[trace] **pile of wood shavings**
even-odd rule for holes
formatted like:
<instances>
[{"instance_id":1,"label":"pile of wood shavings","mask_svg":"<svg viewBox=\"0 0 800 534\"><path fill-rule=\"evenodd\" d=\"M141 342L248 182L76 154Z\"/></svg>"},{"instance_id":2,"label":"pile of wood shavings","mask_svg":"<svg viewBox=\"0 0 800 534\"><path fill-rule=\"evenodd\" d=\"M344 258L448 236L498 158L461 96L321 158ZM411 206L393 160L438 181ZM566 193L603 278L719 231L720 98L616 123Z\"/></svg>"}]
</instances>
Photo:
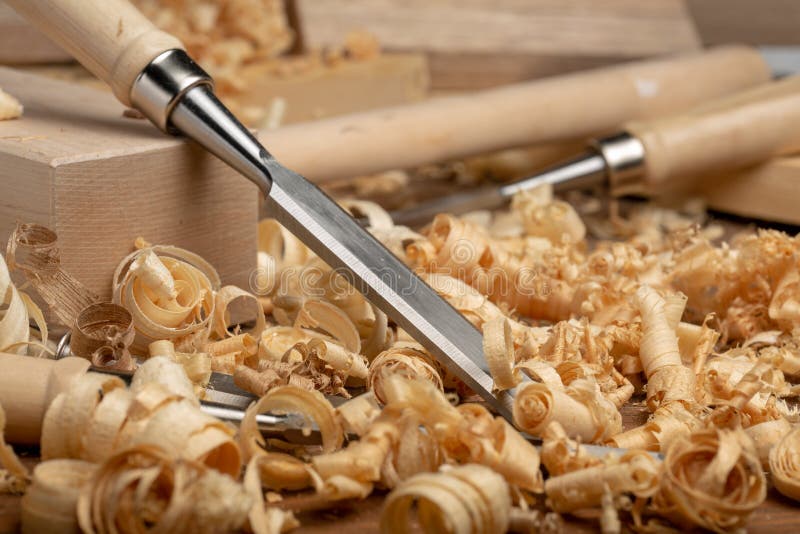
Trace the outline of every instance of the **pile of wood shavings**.
<instances>
[{"instance_id":1,"label":"pile of wood shavings","mask_svg":"<svg viewBox=\"0 0 800 534\"><path fill-rule=\"evenodd\" d=\"M800 371L800 331L796 322L798 241L775 231L759 231L718 245L708 240L711 233L656 209L636 216L647 225L623 241L587 244L585 224L570 205L553 198L549 189L518 195L508 212L457 217L442 214L420 233L393 225L385 212L371 203L350 201L345 206L368 218L373 232L484 333L484 350L498 390L517 387L513 426L485 409L468 388L285 230L270 220L260 224L259 269L250 288L257 296L235 287L223 292L212 268L188 252L141 243L115 276L117 302L131 313L137 340L130 351L152 356L129 392L112 379L87 377L50 406L43 445L47 458L77 458L99 465L81 486L76 504L83 526L103 533L114 515L155 503L135 502L111 509L103 503L117 478L150 485L160 480L216 480L209 470L232 475L223 485L247 497L211 511L204 497L176 484L161 492L157 522L208 514L220 518L219 529L249 524L254 531L279 532L296 521L268 502L295 491L313 491L322 507L388 490L381 529L404 532L411 508L425 528L450 532L551 531L560 529L559 515L597 509L604 532L615 532L624 527L699 526L720 532L741 528L766 496L768 471L777 490L796 500L800 483L796 459L798 415L785 401L796 391L792 380ZM212 369L233 374L237 383L261 397L248 411L237 434L197 411L196 398ZM320 435L320 445L302 445L260 435L255 420L260 412L297 412ZM651 416L645 425L623 432L619 408L643 394ZM229 307L236 298L258 312L249 333L230 328ZM625 447L625 453L598 457L580 443ZM367 390L335 409L323 393L348 397L362 388ZM540 450L524 439L518 429L545 440ZM52 424L66 419L75 433L53 431ZM179 419L184 427L175 438L167 429ZM153 385L147 376L172 376ZM244 464L243 482L234 480Z\"/></svg>"}]
</instances>

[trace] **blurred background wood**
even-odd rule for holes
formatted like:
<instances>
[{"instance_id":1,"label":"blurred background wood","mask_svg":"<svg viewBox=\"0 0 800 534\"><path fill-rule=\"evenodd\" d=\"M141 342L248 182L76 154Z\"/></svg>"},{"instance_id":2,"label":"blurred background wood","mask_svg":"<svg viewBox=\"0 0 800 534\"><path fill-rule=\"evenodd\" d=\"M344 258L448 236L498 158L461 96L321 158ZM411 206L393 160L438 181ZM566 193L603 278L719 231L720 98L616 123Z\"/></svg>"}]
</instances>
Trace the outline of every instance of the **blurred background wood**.
<instances>
[{"instance_id":1,"label":"blurred background wood","mask_svg":"<svg viewBox=\"0 0 800 534\"><path fill-rule=\"evenodd\" d=\"M33 28L12 9L0 0L0 64L10 65L67 62L72 62L72 57L42 34Z\"/></svg>"},{"instance_id":2,"label":"blurred background wood","mask_svg":"<svg viewBox=\"0 0 800 534\"><path fill-rule=\"evenodd\" d=\"M738 42L755 45L800 45L800 1L796 0L685 0L688 12L693 19L702 42L707 45L712 45L731 42Z\"/></svg>"},{"instance_id":3,"label":"blurred background wood","mask_svg":"<svg viewBox=\"0 0 800 534\"><path fill-rule=\"evenodd\" d=\"M346 33L355 28L366 28L375 34L385 50L425 52L429 54L433 89L475 89L603 65L636 58L695 49L700 46L700 41L682 0L608 0L600 2L593 0L297 0L307 47L322 46L340 42Z\"/></svg>"}]
</instances>

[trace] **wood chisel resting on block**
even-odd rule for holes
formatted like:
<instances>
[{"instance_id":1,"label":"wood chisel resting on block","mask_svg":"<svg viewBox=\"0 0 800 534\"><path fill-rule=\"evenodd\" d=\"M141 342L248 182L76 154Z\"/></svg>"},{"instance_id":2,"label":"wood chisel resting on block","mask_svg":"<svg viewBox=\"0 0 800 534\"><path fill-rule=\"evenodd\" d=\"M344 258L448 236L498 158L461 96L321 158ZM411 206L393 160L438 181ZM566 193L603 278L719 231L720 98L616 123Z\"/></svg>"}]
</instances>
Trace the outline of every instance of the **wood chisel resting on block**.
<instances>
[{"instance_id":1,"label":"wood chisel resting on block","mask_svg":"<svg viewBox=\"0 0 800 534\"><path fill-rule=\"evenodd\" d=\"M162 130L187 135L255 183L265 195L268 212L302 241L426 348L498 412L511 421L512 396L507 392L495 398L492 392L492 379L485 371L481 333L321 191L298 174L282 166L265 149L214 96L211 78L190 59L177 39L157 29L133 7L123 0L11 0L9 4L82 62L93 73L108 83L119 100L138 109ZM572 114L570 123L563 117L540 114L553 122L546 127L574 131L575 124L585 120L592 131L610 129L629 118L647 116L643 111L650 104L673 108L676 97L685 107L709 97L708 88L716 95L754 84L752 80L770 76L767 67L754 51L732 52L724 57L724 66L717 72L705 72L708 66L695 57L690 63L699 72L686 89L686 73L680 63L642 66L648 77L641 79L635 68L621 69L626 78L609 77L606 82L580 87L567 83L577 103L589 92L610 97L584 116L566 108ZM470 140L493 135L490 131L461 132ZM548 89L551 99L562 99L562 89L557 83ZM547 110L551 102L529 102L529 107ZM517 122L527 120L519 110L508 110ZM675 88L675 96L663 90L667 83ZM324 145L326 140L308 140L310 144ZM616 89L621 83L626 89L621 92ZM400 146L393 146L392 152L404 149Z\"/></svg>"},{"instance_id":2,"label":"wood chisel resting on block","mask_svg":"<svg viewBox=\"0 0 800 534\"><path fill-rule=\"evenodd\" d=\"M456 214L474 210L500 207L517 193L550 183L556 191L586 188L602 185L608 187L612 194L657 194L686 184L687 180L733 171L763 162L773 157L800 152L800 76L793 76L719 99L680 115L648 121L629 122L618 134L592 141L586 152L528 178L497 187L483 188L393 212L392 217L396 224L417 225L429 222L437 213L448 212Z\"/></svg>"}]
</instances>

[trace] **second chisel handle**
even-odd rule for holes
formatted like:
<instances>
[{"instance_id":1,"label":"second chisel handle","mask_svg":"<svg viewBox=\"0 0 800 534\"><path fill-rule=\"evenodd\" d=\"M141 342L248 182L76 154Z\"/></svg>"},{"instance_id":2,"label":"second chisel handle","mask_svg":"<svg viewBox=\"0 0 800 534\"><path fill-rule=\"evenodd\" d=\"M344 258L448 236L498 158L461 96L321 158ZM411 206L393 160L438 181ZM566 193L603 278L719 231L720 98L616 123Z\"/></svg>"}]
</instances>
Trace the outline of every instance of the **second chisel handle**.
<instances>
[{"instance_id":1,"label":"second chisel handle","mask_svg":"<svg viewBox=\"0 0 800 534\"><path fill-rule=\"evenodd\" d=\"M5 435L8 442L34 444L39 442L44 415L52 400L69 386L74 378L84 374L90 366L90 361L80 358L72 357L56 360L11 354L0 353L0 400L7 417Z\"/></svg>"},{"instance_id":2,"label":"second chisel handle","mask_svg":"<svg viewBox=\"0 0 800 534\"><path fill-rule=\"evenodd\" d=\"M633 123L626 126L626 130L638 138L644 146L645 153L644 186L652 190L661 190L673 179L699 176L714 171L733 170L753 165L777 155L784 155L800 151L800 75L767 84L708 104L680 116L652 121Z\"/></svg>"},{"instance_id":3,"label":"second chisel handle","mask_svg":"<svg viewBox=\"0 0 800 534\"><path fill-rule=\"evenodd\" d=\"M158 29L132 5L126 0L6 0L13 8L30 21L82 63L87 69L110 85L117 98L126 105L130 105L130 90L135 79L146 65L164 51L184 47L177 38Z\"/></svg>"}]
</instances>

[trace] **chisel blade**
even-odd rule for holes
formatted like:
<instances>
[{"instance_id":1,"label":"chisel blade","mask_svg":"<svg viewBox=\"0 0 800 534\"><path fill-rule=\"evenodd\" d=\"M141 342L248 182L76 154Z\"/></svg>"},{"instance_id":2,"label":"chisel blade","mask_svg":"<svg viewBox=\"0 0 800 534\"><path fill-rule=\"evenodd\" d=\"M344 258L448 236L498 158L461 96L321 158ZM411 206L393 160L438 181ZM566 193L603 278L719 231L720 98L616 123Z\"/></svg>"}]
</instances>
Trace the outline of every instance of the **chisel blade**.
<instances>
[{"instance_id":1,"label":"chisel blade","mask_svg":"<svg viewBox=\"0 0 800 534\"><path fill-rule=\"evenodd\" d=\"M375 305L426 348L452 373L456 375L478 394L495 410L511 422L512 416L512 396L507 393L492 394L493 380L486 371L481 333L448 303L316 186L270 158L266 164L272 182L266 204L267 211L347 280L354 289L362 293ZM465 253L469 253L470 243L464 242Z\"/></svg>"}]
</instances>

